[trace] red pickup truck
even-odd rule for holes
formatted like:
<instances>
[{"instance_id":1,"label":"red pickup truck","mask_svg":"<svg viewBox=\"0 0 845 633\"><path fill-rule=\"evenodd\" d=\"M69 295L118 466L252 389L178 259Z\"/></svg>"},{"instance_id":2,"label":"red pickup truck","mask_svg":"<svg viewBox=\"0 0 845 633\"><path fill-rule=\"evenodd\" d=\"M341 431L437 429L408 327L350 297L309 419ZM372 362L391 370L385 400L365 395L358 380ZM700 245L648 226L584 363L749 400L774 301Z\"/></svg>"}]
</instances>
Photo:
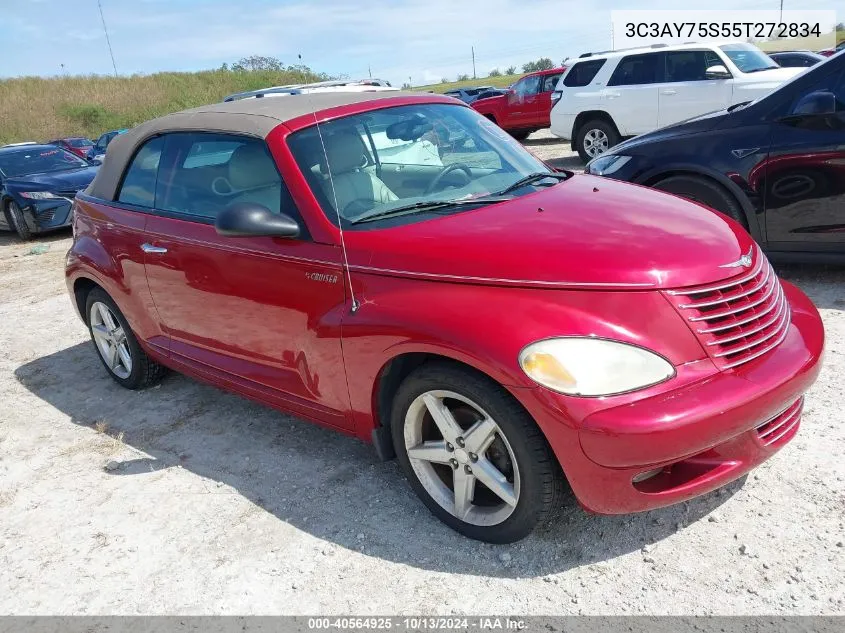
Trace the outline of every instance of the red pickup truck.
<instances>
[{"instance_id":1,"label":"red pickup truck","mask_svg":"<svg viewBox=\"0 0 845 633\"><path fill-rule=\"evenodd\" d=\"M561 67L531 73L522 77L511 86L507 94L479 100L472 103L471 107L497 124L519 140L526 138L529 134L537 130L550 127L551 95L566 68Z\"/></svg>"}]
</instances>

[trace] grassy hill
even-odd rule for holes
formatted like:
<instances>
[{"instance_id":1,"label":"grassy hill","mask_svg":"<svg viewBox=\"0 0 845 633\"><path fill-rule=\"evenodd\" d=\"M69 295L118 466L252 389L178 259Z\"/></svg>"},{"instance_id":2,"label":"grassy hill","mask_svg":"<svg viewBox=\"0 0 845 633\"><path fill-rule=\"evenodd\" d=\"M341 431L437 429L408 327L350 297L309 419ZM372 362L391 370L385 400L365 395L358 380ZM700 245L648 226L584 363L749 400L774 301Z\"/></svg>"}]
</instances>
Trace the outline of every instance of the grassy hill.
<instances>
[{"instance_id":1,"label":"grassy hill","mask_svg":"<svg viewBox=\"0 0 845 633\"><path fill-rule=\"evenodd\" d=\"M191 73L160 73L151 75L124 77L97 76L40 78L30 77L0 80L0 144L27 140L42 141L61 136L87 136L95 139L106 130L131 127L151 118L179 110L219 101L228 94L271 86L325 79L307 71L246 71L214 70Z\"/></svg>"},{"instance_id":2,"label":"grassy hill","mask_svg":"<svg viewBox=\"0 0 845 633\"><path fill-rule=\"evenodd\" d=\"M413 90L426 91L432 91L436 93L443 93L448 90L468 86L472 87L477 86L483 86L506 87L510 85L520 78L524 73L509 75L504 75L496 77L490 77L460 81L419 86L414 87Z\"/></svg>"},{"instance_id":3,"label":"grassy hill","mask_svg":"<svg viewBox=\"0 0 845 633\"><path fill-rule=\"evenodd\" d=\"M760 49L768 53L779 51L798 50L818 50L819 46L818 42L818 38L791 38L787 39L754 42ZM836 39L837 45L845 40L845 31L838 31Z\"/></svg>"}]
</instances>

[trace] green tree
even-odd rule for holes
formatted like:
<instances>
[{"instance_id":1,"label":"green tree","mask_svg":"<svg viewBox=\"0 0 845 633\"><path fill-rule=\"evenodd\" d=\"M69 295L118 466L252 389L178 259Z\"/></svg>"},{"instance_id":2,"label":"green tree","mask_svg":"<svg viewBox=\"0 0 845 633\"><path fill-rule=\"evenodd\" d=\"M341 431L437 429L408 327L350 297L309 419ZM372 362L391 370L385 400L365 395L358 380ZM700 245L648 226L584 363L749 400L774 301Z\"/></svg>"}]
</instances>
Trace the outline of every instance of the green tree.
<instances>
[{"instance_id":1,"label":"green tree","mask_svg":"<svg viewBox=\"0 0 845 633\"><path fill-rule=\"evenodd\" d=\"M470 78L468 74L460 74L456 77L458 82L464 81L468 81Z\"/></svg>"},{"instance_id":2,"label":"green tree","mask_svg":"<svg viewBox=\"0 0 845 633\"><path fill-rule=\"evenodd\" d=\"M248 57L242 58L232 65L232 70L240 72L249 71L281 71L285 68L283 64L278 58L257 55L253 55ZM291 67L295 69L298 67Z\"/></svg>"},{"instance_id":3,"label":"green tree","mask_svg":"<svg viewBox=\"0 0 845 633\"><path fill-rule=\"evenodd\" d=\"M449 83L449 82L448 78L444 77L442 78L441 79L441 83L446 84L444 83Z\"/></svg>"},{"instance_id":4,"label":"green tree","mask_svg":"<svg viewBox=\"0 0 845 633\"><path fill-rule=\"evenodd\" d=\"M501 71L497 68L495 68L490 71L488 76L491 77L499 77L502 75Z\"/></svg>"},{"instance_id":5,"label":"green tree","mask_svg":"<svg viewBox=\"0 0 845 633\"><path fill-rule=\"evenodd\" d=\"M544 57L531 62L524 64L522 68L525 73L551 69L554 68L554 63L550 58Z\"/></svg>"},{"instance_id":6,"label":"green tree","mask_svg":"<svg viewBox=\"0 0 845 633\"><path fill-rule=\"evenodd\" d=\"M517 70L515 66L509 66L505 71L506 76L507 75L511 75L515 74Z\"/></svg>"}]
</instances>

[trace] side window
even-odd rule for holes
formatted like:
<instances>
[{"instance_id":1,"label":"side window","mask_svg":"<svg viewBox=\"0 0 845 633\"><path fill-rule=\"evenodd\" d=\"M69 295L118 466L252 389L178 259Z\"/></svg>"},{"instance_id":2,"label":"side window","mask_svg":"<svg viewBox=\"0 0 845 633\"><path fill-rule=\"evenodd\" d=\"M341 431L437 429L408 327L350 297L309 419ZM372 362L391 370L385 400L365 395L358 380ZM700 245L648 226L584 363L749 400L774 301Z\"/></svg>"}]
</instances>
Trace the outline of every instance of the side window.
<instances>
[{"instance_id":1,"label":"side window","mask_svg":"<svg viewBox=\"0 0 845 633\"><path fill-rule=\"evenodd\" d=\"M544 77L543 84L541 92L549 92L554 90L560 78L562 73L555 73L557 74L548 75Z\"/></svg>"},{"instance_id":2,"label":"side window","mask_svg":"<svg viewBox=\"0 0 845 633\"><path fill-rule=\"evenodd\" d=\"M725 62L712 50L708 50L704 52L705 58L705 70L710 67L720 65L725 66Z\"/></svg>"},{"instance_id":3,"label":"side window","mask_svg":"<svg viewBox=\"0 0 845 633\"><path fill-rule=\"evenodd\" d=\"M147 141L136 153L124 175L117 200L124 203L151 208L155 206L155 198L157 174L164 141L163 137L156 137Z\"/></svg>"},{"instance_id":4,"label":"side window","mask_svg":"<svg viewBox=\"0 0 845 633\"><path fill-rule=\"evenodd\" d=\"M645 53L647 54L632 55L622 58L608 81L608 86L636 85L651 84L662 80L662 74L659 69L662 58L662 53Z\"/></svg>"},{"instance_id":5,"label":"side window","mask_svg":"<svg viewBox=\"0 0 845 633\"><path fill-rule=\"evenodd\" d=\"M589 85L606 62L605 58L583 62L579 62L574 65L564 79L563 84L568 87L581 87Z\"/></svg>"},{"instance_id":6,"label":"side window","mask_svg":"<svg viewBox=\"0 0 845 633\"><path fill-rule=\"evenodd\" d=\"M166 135L161 160L161 167L156 187L156 208L192 220L211 223L222 210L231 204L239 202L250 202L260 204L275 213L285 212L298 218L295 207L264 141L256 138L225 134L180 132Z\"/></svg>"},{"instance_id":7,"label":"side window","mask_svg":"<svg viewBox=\"0 0 845 633\"><path fill-rule=\"evenodd\" d=\"M674 51L665 53L666 75L665 82L674 82L701 81L706 80L707 59L705 51L682 50L684 51ZM718 64L725 65L720 60Z\"/></svg>"},{"instance_id":8,"label":"side window","mask_svg":"<svg viewBox=\"0 0 845 633\"><path fill-rule=\"evenodd\" d=\"M540 76L533 76L524 78L518 81L514 88L516 94L521 97L531 96L537 94L540 86Z\"/></svg>"}]
</instances>

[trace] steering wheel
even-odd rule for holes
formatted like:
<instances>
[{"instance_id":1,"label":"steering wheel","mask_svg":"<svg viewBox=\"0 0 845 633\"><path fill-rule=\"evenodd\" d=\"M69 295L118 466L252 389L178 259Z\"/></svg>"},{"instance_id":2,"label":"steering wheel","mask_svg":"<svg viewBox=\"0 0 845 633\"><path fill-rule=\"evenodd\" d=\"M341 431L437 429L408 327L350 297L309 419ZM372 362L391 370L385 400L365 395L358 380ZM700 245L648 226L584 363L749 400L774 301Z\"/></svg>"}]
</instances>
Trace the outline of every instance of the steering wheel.
<instances>
[{"instance_id":1,"label":"steering wheel","mask_svg":"<svg viewBox=\"0 0 845 633\"><path fill-rule=\"evenodd\" d=\"M424 192L424 195L428 195L437 189L441 182L446 176L454 171L460 171L464 172L466 179L465 185L471 181L472 177L472 173L470 167L462 163L454 163L443 168L435 177Z\"/></svg>"},{"instance_id":2,"label":"steering wheel","mask_svg":"<svg viewBox=\"0 0 845 633\"><path fill-rule=\"evenodd\" d=\"M211 183L211 190L215 195L223 197L230 196L237 192L228 179L222 176L216 176Z\"/></svg>"}]
</instances>

